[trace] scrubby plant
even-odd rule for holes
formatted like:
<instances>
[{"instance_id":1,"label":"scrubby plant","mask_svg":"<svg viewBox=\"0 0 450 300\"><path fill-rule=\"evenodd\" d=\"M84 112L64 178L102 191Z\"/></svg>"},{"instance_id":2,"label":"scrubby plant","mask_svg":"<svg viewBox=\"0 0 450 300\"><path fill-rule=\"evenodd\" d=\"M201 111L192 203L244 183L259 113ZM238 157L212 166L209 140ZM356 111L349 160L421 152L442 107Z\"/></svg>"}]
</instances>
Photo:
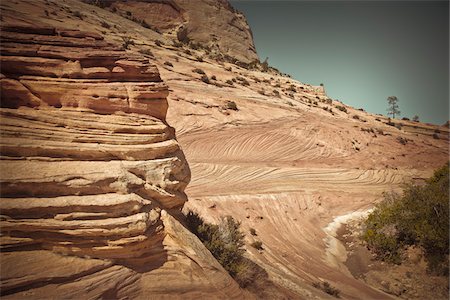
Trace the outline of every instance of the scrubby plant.
<instances>
[{"instance_id":1,"label":"scrubby plant","mask_svg":"<svg viewBox=\"0 0 450 300\"><path fill-rule=\"evenodd\" d=\"M148 49L141 49L140 48L139 53L149 56L154 57L154 56L150 49L146 48Z\"/></svg>"},{"instance_id":2,"label":"scrubby plant","mask_svg":"<svg viewBox=\"0 0 450 300\"><path fill-rule=\"evenodd\" d=\"M112 26L110 24L105 21L101 21L101 26L107 29L108 29Z\"/></svg>"},{"instance_id":3,"label":"scrubby plant","mask_svg":"<svg viewBox=\"0 0 450 300\"><path fill-rule=\"evenodd\" d=\"M400 144L405 145L407 144L407 139L400 136L396 138L398 139L397 140Z\"/></svg>"},{"instance_id":4,"label":"scrubby plant","mask_svg":"<svg viewBox=\"0 0 450 300\"><path fill-rule=\"evenodd\" d=\"M130 44L131 45L135 45L135 44L134 40L130 37L129 36L125 36L123 37L122 38L123 42L122 47L125 49L129 49Z\"/></svg>"},{"instance_id":5,"label":"scrubby plant","mask_svg":"<svg viewBox=\"0 0 450 300\"><path fill-rule=\"evenodd\" d=\"M330 283L326 281L322 282L318 281L313 283L312 286L325 292L328 294L333 296L337 298L340 298L340 290L332 286L331 285Z\"/></svg>"},{"instance_id":6,"label":"scrubby plant","mask_svg":"<svg viewBox=\"0 0 450 300\"><path fill-rule=\"evenodd\" d=\"M202 74L202 75L206 73L201 69L199 68L196 68L192 70L192 72L200 74Z\"/></svg>"},{"instance_id":7,"label":"scrubby plant","mask_svg":"<svg viewBox=\"0 0 450 300\"><path fill-rule=\"evenodd\" d=\"M156 46L160 47L165 44L163 42L159 40L155 40L155 42L154 42Z\"/></svg>"},{"instance_id":8,"label":"scrubby plant","mask_svg":"<svg viewBox=\"0 0 450 300\"><path fill-rule=\"evenodd\" d=\"M291 86L286 90L290 91L295 92L297 91L295 85L291 84L293 85L289 85Z\"/></svg>"},{"instance_id":9,"label":"scrubby plant","mask_svg":"<svg viewBox=\"0 0 450 300\"><path fill-rule=\"evenodd\" d=\"M250 230L249 230L251 235L256 236L257 236L256 230L254 228L250 228Z\"/></svg>"},{"instance_id":10,"label":"scrubby plant","mask_svg":"<svg viewBox=\"0 0 450 300\"><path fill-rule=\"evenodd\" d=\"M448 262L449 248L449 163L435 171L434 175L423 185L406 184L401 195L394 192L384 194L384 200L379 203L365 221L365 227L362 237L369 247L380 259L395 263L401 263L403 250L409 246L416 246L423 249L428 265L429 271L436 274L448 275L449 266Z\"/></svg>"},{"instance_id":11,"label":"scrubby plant","mask_svg":"<svg viewBox=\"0 0 450 300\"><path fill-rule=\"evenodd\" d=\"M233 101L227 101L226 106L227 109L229 109L237 111L238 109L236 103Z\"/></svg>"},{"instance_id":12,"label":"scrubby plant","mask_svg":"<svg viewBox=\"0 0 450 300\"><path fill-rule=\"evenodd\" d=\"M244 288L263 277L267 277L267 273L260 267L248 259L244 257L245 250L244 246L245 244L244 239L245 235L240 231L240 223L230 216L223 217L218 225L205 223L201 217L196 213L191 211L186 214L186 221L188 229L195 234L211 253L230 275L237 281L240 286Z\"/></svg>"},{"instance_id":13,"label":"scrubby plant","mask_svg":"<svg viewBox=\"0 0 450 300\"><path fill-rule=\"evenodd\" d=\"M75 11L74 10L73 15L81 20L83 20L84 15L79 11Z\"/></svg>"},{"instance_id":14,"label":"scrubby plant","mask_svg":"<svg viewBox=\"0 0 450 300\"><path fill-rule=\"evenodd\" d=\"M217 80L217 77L214 75L212 75L211 78L211 80Z\"/></svg>"},{"instance_id":15,"label":"scrubby plant","mask_svg":"<svg viewBox=\"0 0 450 300\"><path fill-rule=\"evenodd\" d=\"M347 111L346 107L340 105L336 105L336 108L341 111L347 113Z\"/></svg>"},{"instance_id":16,"label":"scrubby plant","mask_svg":"<svg viewBox=\"0 0 450 300\"><path fill-rule=\"evenodd\" d=\"M210 82L210 81L207 75L205 74L204 73L201 77L201 81L202 81L207 84L211 83Z\"/></svg>"},{"instance_id":17,"label":"scrubby plant","mask_svg":"<svg viewBox=\"0 0 450 300\"><path fill-rule=\"evenodd\" d=\"M230 85L233 85L233 81L229 79L225 81L227 82L226 83Z\"/></svg>"},{"instance_id":18,"label":"scrubby plant","mask_svg":"<svg viewBox=\"0 0 450 300\"><path fill-rule=\"evenodd\" d=\"M173 67L173 64L171 62L167 61L165 61L164 64L165 65L172 67Z\"/></svg>"},{"instance_id":19,"label":"scrubby plant","mask_svg":"<svg viewBox=\"0 0 450 300\"><path fill-rule=\"evenodd\" d=\"M253 248L254 248L258 250L263 250L262 243L261 241L255 241L250 244Z\"/></svg>"}]
</instances>

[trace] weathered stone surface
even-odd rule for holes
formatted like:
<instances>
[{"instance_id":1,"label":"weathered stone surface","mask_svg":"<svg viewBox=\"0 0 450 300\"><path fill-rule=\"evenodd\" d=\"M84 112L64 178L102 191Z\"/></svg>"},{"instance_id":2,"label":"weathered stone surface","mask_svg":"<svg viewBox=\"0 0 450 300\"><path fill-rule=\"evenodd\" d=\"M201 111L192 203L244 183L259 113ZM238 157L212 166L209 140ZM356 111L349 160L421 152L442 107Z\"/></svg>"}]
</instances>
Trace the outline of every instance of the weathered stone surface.
<instances>
[{"instance_id":1,"label":"weathered stone surface","mask_svg":"<svg viewBox=\"0 0 450 300\"><path fill-rule=\"evenodd\" d=\"M123 14L150 25L162 32L176 31L178 39L184 42L192 42L204 46L209 47L212 51L231 56L239 61L246 63L250 63L258 58L254 44L251 30L244 16L233 8L226 0L217 1L203 0L160 0L144 1L135 0L131 1L111 1L107 3L119 13Z\"/></svg>"},{"instance_id":2,"label":"weathered stone surface","mask_svg":"<svg viewBox=\"0 0 450 300\"><path fill-rule=\"evenodd\" d=\"M172 128L165 123L168 89L160 79L158 69L145 58L126 53L94 33L45 27L10 26L2 28L1 60L1 117L0 204L1 294L6 298L108 298L162 298L168 295L185 295L189 297L242 297L242 291L200 242L175 219L187 199L184 190L190 179L190 172Z\"/></svg>"}]
</instances>

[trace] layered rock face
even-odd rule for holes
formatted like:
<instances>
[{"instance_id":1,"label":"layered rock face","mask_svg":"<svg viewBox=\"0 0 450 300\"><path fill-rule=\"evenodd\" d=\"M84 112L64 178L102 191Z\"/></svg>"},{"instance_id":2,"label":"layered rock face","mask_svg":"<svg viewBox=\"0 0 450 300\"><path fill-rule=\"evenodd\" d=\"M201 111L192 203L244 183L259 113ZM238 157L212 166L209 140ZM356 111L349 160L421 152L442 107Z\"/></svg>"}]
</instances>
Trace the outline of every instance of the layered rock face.
<instances>
[{"instance_id":1,"label":"layered rock face","mask_svg":"<svg viewBox=\"0 0 450 300\"><path fill-rule=\"evenodd\" d=\"M115 11L127 17L133 18L146 24L151 27L168 34L171 32L175 33L181 41L188 42L198 43L211 49L211 51L228 55L244 63L250 63L258 58L254 44L251 30L244 15L238 12L225 0L152 0L150 1L135 0L131 1L106 1L104 4L109 6ZM93 1L87 0L88 3Z\"/></svg>"},{"instance_id":2,"label":"layered rock face","mask_svg":"<svg viewBox=\"0 0 450 300\"><path fill-rule=\"evenodd\" d=\"M196 238L177 221L178 212L186 200L184 189L190 179L190 172L173 130L165 121L168 89L159 76L157 68L143 57L128 53L116 46L107 43L98 34L48 27L8 26L1 29L1 158L0 162L1 212L1 294L7 298L35 298L56 297L81 298L160 297L173 294L196 297L204 295L242 295L237 285Z\"/></svg>"}]
</instances>

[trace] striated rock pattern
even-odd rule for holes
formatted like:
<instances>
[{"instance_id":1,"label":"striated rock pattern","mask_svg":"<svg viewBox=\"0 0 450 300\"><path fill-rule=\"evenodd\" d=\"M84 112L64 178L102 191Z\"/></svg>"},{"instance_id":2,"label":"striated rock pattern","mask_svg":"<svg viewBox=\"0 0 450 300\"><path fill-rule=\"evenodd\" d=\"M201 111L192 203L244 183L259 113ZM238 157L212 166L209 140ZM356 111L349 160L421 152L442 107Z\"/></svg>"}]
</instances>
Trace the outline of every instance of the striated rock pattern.
<instances>
[{"instance_id":1,"label":"striated rock pattern","mask_svg":"<svg viewBox=\"0 0 450 300\"><path fill-rule=\"evenodd\" d=\"M177 221L178 212L186 200L184 190L190 179L190 172L172 128L165 123L168 89L160 78L157 68L145 58L128 53L105 41L97 34L72 30L16 25L1 28L1 93L0 228L1 295L7 298L79 298L140 298L172 296L197 297L208 295L214 297L241 296L241 290L197 239Z\"/></svg>"}]
</instances>

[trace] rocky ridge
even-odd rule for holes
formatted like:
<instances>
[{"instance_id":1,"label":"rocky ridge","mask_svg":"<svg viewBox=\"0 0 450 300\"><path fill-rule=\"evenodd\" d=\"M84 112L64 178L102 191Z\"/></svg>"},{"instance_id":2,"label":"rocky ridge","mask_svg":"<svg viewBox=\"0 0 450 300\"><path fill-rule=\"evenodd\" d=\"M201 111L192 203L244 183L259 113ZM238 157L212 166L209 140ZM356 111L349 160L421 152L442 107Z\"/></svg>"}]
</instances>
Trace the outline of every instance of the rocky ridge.
<instances>
[{"instance_id":1,"label":"rocky ridge","mask_svg":"<svg viewBox=\"0 0 450 300\"><path fill-rule=\"evenodd\" d=\"M142 1L138 0L128 1L105 1L85 0L85 2L97 4L108 9L117 14L135 21L164 35L175 39L182 43L191 43L201 48L208 48L212 55L225 56L245 64L258 60L258 56L253 41L252 32L243 14L237 11L225 0L218 1L210 0L160 0Z\"/></svg>"},{"instance_id":2,"label":"rocky ridge","mask_svg":"<svg viewBox=\"0 0 450 300\"><path fill-rule=\"evenodd\" d=\"M166 122L168 86L161 80L157 67L145 57L125 52L121 47L104 41L103 37L95 33L44 26L29 26L19 24L1 26L1 158L0 162L1 212L1 294L6 298L35 298L64 296L70 298L146 298L151 295L200 297L204 295L242 295L241 290L200 242L177 221L180 209L186 200L184 190L190 179L189 168L171 127Z\"/></svg>"}]
</instances>

